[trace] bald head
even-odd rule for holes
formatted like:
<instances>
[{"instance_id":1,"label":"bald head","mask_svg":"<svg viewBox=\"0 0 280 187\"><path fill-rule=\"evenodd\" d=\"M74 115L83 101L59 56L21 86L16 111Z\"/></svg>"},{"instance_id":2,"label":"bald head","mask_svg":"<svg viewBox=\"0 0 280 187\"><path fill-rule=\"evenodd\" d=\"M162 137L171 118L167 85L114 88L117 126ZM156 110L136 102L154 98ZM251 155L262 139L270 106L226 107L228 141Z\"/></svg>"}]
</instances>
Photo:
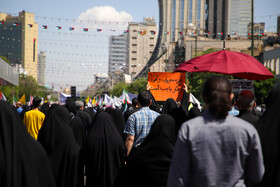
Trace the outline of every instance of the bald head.
<instances>
[{"instance_id":1,"label":"bald head","mask_svg":"<svg viewBox=\"0 0 280 187\"><path fill-rule=\"evenodd\" d=\"M22 107L22 104L19 100L16 104L16 108Z\"/></svg>"}]
</instances>

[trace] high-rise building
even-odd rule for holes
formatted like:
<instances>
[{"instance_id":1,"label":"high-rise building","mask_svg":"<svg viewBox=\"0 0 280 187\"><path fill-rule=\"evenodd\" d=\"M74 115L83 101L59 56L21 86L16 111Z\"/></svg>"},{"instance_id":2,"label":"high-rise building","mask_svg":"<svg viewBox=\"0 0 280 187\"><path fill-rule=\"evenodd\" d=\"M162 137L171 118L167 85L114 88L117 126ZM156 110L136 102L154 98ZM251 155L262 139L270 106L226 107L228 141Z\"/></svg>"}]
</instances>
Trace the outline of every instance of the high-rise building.
<instances>
[{"instance_id":1,"label":"high-rise building","mask_svg":"<svg viewBox=\"0 0 280 187\"><path fill-rule=\"evenodd\" d=\"M34 19L34 14L23 11L19 13L19 16L12 16L4 13L0 13L0 55L8 58L13 65L21 65L27 72L27 74L33 76L37 81L37 66L38 58L37 54L38 46L38 25Z\"/></svg>"},{"instance_id":2,"label":"high-rise building","mask_svg":"<svg viewBox=\"0 0 280 187\"><path fill-rule=\"evenodd\" d=\"M251 19L251 12L252 0L225 0L228 1L228 34L236 33L242 36L242 35L246 36L247 32L248 24L252 22Z\"/></svg>"},{"instance_id":3,"label":"high-rise building","mask_svg":"<svg viewBox=\"0 0 280 187\"><path fill-rule=\"evenodd\" d=\"M148 71L170 71L174 70L174 53L175 47L177 43L184 40L185 36L190 36L195 33L204 34L205 28L205 0L158 0L159 8L159 28L157 41L151 57L148 62L146 67L136 76L141 77L147 74Z\"/></svg>"},{"instance_id":4,"label":"high-rise building","mask_svg":"<svg viewBox=\"0 0 280 187\"><path fill-rule=\"evenodd\" d=\"M43 86L45 86L46 69L46 52L42 52L42 50L38 55L38 76L37 74L38 79L38 83Z\"/></svg>"},{"instance_id":5,"label":"high-rise building","mask_svg":"<svg viewBox=\"0 0 280 187\"><path fill-rule=\"evenodd\" d=\"M127 67L128 55L127 44L128 46L127 39L127 34L121 34L123 35L115 36L111 36L109 39L109 71L108 73L110 77L114 80L115 78L120 77L125 73L127 73Z\"/></svg>"},{"instance_id":6,"label":"high-rise building","mask_svg":"<svg viewBox=\"0 0 280 187\"><path fill-rule=\"evenodd\" d=\"M164 41L168 43L172 41L173 42L178 41L181 35L189 35L194 32L197 32L203 34L205 27L205 0L163 0L161 4L163 9L163 34L162 36Z\"/></svg>"},{"instance_id":7,"label":"high-rise building","mask_svg":"<svg viewBox=\"0 0 280 187\"><path fill-rule=\"evenodd\" d=\"M146 65L148 61L153 53L155 46L157 39L156 41L156 36L157 30L155 20L152 18L145 18L143 23L130 23L128 27L128 73L132 75L133 79ZM155 69L155 72L159 70ZM159 67L155 66L155 68Z\"/></svg>"},{"instance_id":8,"label":"high-rise building","mask_svg":"<svg viewBox=\"0 0 280 187\"><path fill-rule=\"evenodd\" d=\"M206 0L206 8L207 6L206 13L206 32L209 33L209 37L212 38L224 39L225 37L228 33L228 7L229 2L225 0Z\"/></svg>"},{"instance_id":9,"label":"high-rise building","mask_svg":"<svg viewBox=\"0 0 280 187\"><path fill-rule=\"evenodd\" d=\"M247 34L248 25L251 21L251 5L252 0L206 0L206 31L209 32L209 37L214 38L223 39L227 38L228 35L235 34L242 36L246 36Z\"/></svg>"}]
</instances>

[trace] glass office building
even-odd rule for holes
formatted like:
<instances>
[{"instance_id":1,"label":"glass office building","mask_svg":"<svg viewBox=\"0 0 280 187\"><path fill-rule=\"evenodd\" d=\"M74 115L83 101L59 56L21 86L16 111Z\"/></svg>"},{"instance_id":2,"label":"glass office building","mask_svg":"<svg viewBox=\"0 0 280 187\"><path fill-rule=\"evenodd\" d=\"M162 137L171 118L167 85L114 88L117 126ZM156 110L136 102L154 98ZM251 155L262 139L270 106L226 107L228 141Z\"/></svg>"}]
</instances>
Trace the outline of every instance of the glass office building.
<instances>
[{"instance_id":1,"label":"glass office building","mask_svg":"<svg viewBox=\"0 0 280 187\"><path fill-rule=\"evenodd\" d=\"M236 33L240 35L247 35L248 25L251 21L251 0L229 0L228 15L228 34Z\"/></svg>"}]
</instances>

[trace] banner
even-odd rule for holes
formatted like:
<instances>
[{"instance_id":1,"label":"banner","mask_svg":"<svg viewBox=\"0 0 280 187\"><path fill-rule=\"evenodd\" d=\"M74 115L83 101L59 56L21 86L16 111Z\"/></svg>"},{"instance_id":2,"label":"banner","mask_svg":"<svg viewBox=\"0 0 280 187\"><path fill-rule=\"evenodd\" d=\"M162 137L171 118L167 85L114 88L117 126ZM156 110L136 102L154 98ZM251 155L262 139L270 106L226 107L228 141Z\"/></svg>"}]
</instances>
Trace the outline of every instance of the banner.
<instances>
[{"instance_id":1,"label":"banner","mask_svg":"<svg viewBox=\"0 0 280 187\"><path fill-rule=\"evenodd\" d=\"M72 96L67 94L61 93L60 94L60 99L59 100L60 104L65 104L66 101L69 96L69 98Z\"/></svg>"},{"instance_id":2,"label":"banner","mask_svg":"<svg viewBox=\"0 0 280 187\"><path fill-rule=\"evenodd\" d=\"M150 90L154 97L156 101L165 101L169 98L173 98L176 101L181 101L183 96L184 85L185 81L185 73L183 72L170 73L166 72L149 72L148 75L148 82L150 86Z\"/></svg>"},{"instance_id":3,"label":"banner","mask_svg":"<svg viewBox=\"0 0 280 187\"><path fill-rule=\"evenodd\" d=\"M26 97L24 93L23 95L20 99L19 101L24 105L26 104Z\"/></svg>"}]
</instances>

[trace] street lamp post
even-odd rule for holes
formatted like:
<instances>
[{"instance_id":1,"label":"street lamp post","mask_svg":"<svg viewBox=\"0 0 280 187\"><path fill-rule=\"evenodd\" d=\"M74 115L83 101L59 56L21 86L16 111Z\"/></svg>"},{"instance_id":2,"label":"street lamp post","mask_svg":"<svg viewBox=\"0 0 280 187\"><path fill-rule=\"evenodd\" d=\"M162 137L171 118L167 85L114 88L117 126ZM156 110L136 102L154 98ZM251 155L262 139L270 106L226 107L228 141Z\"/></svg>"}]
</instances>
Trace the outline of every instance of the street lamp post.
<instances>
[{"instance_id":1,"label":"street lamp post","mask_svg":"<svg viewBox=\"0 0 280 187\"><path fill-rule=\"evenodd\" d=\"M196 32L195 43L195 57L197 57L197 42L198 34Z\"/></svg>"}]
</instances>

